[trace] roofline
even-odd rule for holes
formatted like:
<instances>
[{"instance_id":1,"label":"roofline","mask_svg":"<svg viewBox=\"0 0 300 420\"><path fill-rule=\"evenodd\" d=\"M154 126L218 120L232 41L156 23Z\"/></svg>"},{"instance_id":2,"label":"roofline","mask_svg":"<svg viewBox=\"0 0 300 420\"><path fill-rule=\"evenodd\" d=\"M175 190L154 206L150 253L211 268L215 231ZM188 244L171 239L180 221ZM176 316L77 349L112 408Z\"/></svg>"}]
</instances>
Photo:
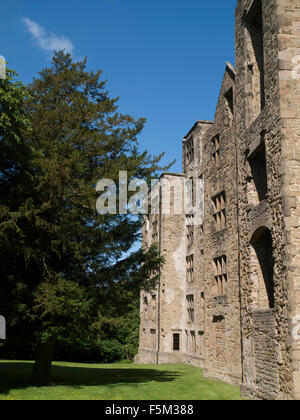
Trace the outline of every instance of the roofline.
<instances>
[{"instance_id":1,"label":"roofline","mask_svg":"<svg viewBox=\"0 0 300 420\"><path fill-rule=\"evenodd\" d=\"M184 137L183 140L184 142L186 139L192 132L196 127L199 124L205 124L212 125L213 123L212 121L204 120L198 120Z\"/></svg>"}]
</instances>

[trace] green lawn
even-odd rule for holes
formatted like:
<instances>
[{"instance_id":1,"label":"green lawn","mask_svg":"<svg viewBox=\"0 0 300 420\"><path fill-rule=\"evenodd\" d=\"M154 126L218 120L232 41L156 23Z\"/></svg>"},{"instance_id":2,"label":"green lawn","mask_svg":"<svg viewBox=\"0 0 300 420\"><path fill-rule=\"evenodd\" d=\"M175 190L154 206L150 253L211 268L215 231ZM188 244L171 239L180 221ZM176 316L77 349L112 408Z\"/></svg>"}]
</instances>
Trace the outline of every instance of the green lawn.
<instances>
[{"instance_id":1,"label":"green lawn","mask_svg":"<svg viewBox=\"0 0 300 420\"><path fill-rule=\"evenodd\" d=\"M32 368L32 362L0 361L0 400L140 400L236 400L240 399L239 389L224 383L204 378L201 369L182 364L176 365L162 365L158 366L152 365L116 364L96 365L54 362L53 370L53 387L31 387L29 380Z\"/></svg>"}]
</instances>

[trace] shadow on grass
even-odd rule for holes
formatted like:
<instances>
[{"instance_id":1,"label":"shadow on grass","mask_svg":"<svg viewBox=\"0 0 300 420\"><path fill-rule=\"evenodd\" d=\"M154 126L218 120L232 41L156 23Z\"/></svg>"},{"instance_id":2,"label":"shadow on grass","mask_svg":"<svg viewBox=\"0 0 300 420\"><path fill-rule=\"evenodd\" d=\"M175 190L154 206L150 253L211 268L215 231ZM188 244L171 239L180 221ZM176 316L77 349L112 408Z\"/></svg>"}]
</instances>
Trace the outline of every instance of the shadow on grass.
<instances>
[{"instance_id":1,"label":"shadow on grass","mask_svg":"<svg viewBox=\"0 0 300 420\"><path fill-rule=\"evenodd\" d=\"M91 365L91 367L68 366L62 366L54 365L52 371L53 386L66 386L76 388L87 386L104 386L108 385L113 386L131 384L136 385L140 383L155 382L170 382L179 379L182 375L177 372L136 367L132 368L120 368L102 367L98 368ZM11 390L28 388L33 386L30 380L33 363L4 362L0 364L0 394L6 394Z\"/></svg>"}]
</instances>

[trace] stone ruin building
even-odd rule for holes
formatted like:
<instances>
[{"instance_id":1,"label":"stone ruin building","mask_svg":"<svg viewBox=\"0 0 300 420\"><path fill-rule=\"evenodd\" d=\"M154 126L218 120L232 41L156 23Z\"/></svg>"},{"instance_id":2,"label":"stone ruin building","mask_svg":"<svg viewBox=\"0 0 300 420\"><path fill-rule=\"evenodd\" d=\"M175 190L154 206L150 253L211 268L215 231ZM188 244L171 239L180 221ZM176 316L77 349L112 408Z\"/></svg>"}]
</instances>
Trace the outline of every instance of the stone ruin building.
<instances>
[{"instance_id":1,"label":"stone ruin building","mask_svg":"<svg viewBox=\"0 0 300 420\"><path fill-rule=\"evenodd\" d=\"M144 246L156 242L165 261L157 287L151 292L141 291L140 345L136 363L171 363L186 362L202 368L206 376L241 386L243 396L255 399L300 399L300 144L300 0L238 0L235 27L235 68L227 62L214 122L198 120L183 140L183 173L162 174L162 179L195 179L203 181L203 217L201 225L193 225L191 214L174 214L174 202L170 214L149 214L144 227Z\"/></svg>"}]
</instances>

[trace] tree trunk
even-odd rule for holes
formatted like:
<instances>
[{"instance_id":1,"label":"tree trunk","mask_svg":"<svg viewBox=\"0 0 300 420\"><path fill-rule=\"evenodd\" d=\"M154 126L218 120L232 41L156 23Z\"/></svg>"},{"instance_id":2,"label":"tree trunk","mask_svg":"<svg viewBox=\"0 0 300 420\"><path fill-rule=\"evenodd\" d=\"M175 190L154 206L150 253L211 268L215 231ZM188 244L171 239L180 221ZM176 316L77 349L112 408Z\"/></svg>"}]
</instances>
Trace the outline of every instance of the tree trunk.
<instances>
[{"instance_id":1,"label":"tree trunk","mask_svg":"<svg viewBox=\"0 0 300 420\"><path fill-rule=\"evenodd\" d=\"M46 344L41 344L38 353L37 359L34 366L32 379L35 385L51 385L51 376L52 362L54 351L54 343L44 343Z\"/></svg>"}]
</instances>

